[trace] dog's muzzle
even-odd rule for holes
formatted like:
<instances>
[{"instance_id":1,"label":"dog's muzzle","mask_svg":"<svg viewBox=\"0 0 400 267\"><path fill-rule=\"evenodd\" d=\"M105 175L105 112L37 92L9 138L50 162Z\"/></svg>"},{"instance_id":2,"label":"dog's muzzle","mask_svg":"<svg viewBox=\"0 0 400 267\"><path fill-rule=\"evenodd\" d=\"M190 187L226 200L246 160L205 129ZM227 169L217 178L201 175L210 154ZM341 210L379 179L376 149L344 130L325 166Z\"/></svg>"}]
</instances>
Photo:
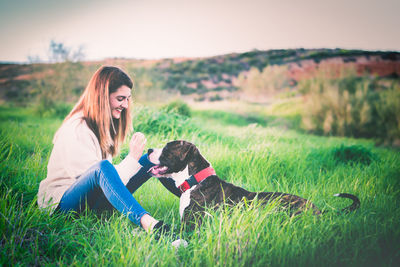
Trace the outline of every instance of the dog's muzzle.
<instances>
[{"instance_id":1,"label":"dog's muzzle","mask_svg":"<svg viewBox=\"0 0 400 267\"><path fill-rule=\"evenodd\" d=\"M167 173L168 169L168 167L164 166L157 165L150 168L148 172L150 172L153 176L157 177L161 177Z\"/></svg>"}]
</instances>

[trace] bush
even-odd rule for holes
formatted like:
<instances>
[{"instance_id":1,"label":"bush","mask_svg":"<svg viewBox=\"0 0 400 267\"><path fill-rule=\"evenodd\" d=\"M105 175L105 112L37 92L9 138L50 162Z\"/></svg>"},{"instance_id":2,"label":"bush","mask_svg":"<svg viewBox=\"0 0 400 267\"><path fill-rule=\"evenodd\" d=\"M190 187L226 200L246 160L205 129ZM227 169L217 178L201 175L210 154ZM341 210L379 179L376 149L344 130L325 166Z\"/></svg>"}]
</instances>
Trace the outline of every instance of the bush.
<instances>
[{"instance_id":1,"label":"bush","mask_svg":"<svg viewBox=\"0 0 400 267\"><path fill-rule=\"evenodd\" d=\"M181 100L175 100L173 101L172 101L163 107L161 110L165 112L169 113L173 112L185 117L191 117L191 110L189 106L184 102Z\"/></svg>"},{"instance_id":2,"label":"bush","mask_svg":"<svg viewBox=\"0 0 400 267\"><path fill-rule=\"evenodd\" d=\"M156 111L150 108L146 107L138 108L140 107L135 107L134 112L133 126L135 131L139 131L148 134L159 134L165 136L171 135L176 138L189 129L193 130L197 127L191 126L187 126L191 124L191 122L189 118L180 115L174 112Z\"/></svg>"},{"instance_id":3,"label":"bush","mask_svg":"<svg viewBox=\"0 0 400 267\"><path fill-rule=\"evenodd\" d=\"M314 78L300 82L299 89L304 95L305 102L302 117L303 128L318 134L357 137L375 138L392 143L400 138L400 90L398 84L393 84L389 89L379 84L379 80L373 78L363 77L358 77L354 68L348 68L340 73L333 74L326 70L320 70ZM334 76L339 74L339 78Z\"/></svg>"},{"instance_id":4,"label":"bush","mask_svg":"<svg viewBox=\"0 0 400 267\"><path fill-rule=\"evenodd\" d=\"M400 138L400 84L393 84L388 90L383 91L380 95L380 101L375 102L374 107L376 111L377 117L381 123L381 125L379 128L380 132L380 136L386 137L386 142L391 143L398 142Z\"/></svg>"},{"instance_id":5,"label":"bush","mask_svg":"<svg viewBox=\"0 0 400 267\"><path fill-rule=\"evenodd\" d=\"M38 104L37 103L33 110L35 114L41 117L51 117L63 119L67 116L72 109L73 106L70 104L62 102L54 102L46 98L40 100Z\"/></svg>"},{"instance_id":6,"label":"bush","mask_svg":"<svg viewBox=\"0 0 400 267\"><path fill-rule=\"evenodd\" d=\"M215 95L210 97L209 100L212 102L217 101L221 101L224 99L218 94Z\"/></svg>"},{"instance_id":7,"label":"bush","mask_svg":"<svg viewBox=\"0 0 400 267\"><path fill-rule=\"evenodd\" d=\"M355 164L359 163L365 165L369 165L372 161L376 159L376 156L368 149L364 147L359 145L347 146L341 145L340 147L336 148L333 149L333 156L337 163L351 164Z\"/></svg>"},{"instance_id":8,"label":"bush","mask_svg":"<svg viewBox=\"0 0 400 267\"><path fill-rule=\"evenodd\" d=\"M280 90L288 88L290 84L290 79L288 75L288 70L287 66L272 65L265 67L260 73L259 69L253 67L247 74L240 74L238 78L238 85L242 91L252 94L260 95L267 94L271 94L276 92Z\"/></svg>"}]
</instances>

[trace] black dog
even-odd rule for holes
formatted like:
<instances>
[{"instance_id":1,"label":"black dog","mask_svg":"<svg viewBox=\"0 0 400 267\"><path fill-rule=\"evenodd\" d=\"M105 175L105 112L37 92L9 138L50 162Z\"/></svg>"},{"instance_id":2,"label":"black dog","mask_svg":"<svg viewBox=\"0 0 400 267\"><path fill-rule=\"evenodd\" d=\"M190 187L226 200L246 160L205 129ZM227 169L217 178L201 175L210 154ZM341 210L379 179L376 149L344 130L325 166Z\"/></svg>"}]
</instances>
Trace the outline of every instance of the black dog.
<instances>
[{"instance_id":1,"label":"black dog","mask_svg":"<svg viewBox=\"0 0 400 267\"><path fill-rule=\"evenodd\" d=\"M312 209L315 215L321 214L321 211L311 202L301 197L291 194L275 192L250 192L242 188L226 182L218 177L208 161L202 156L195 145L186 141L174 141L169 143L162 149L150 149L148 153L151 161L158 164L150 170L153 175L157 177L169 177L173 179L180 192L180 215L184 223L194 226L193 223L200 225L206 207L211 207L216 208L222 203L233 205L245 199L250 202L256 198L264 203L271 201L276 201L280 207L287 209L291 214L296 215L307 209ZM356 209L360 206L360 201L356 196L349 194L343 193L335 195L340 197L349 198L353 200L352 204L342 211L352 211Z\"/></svg>"}]
</instances>

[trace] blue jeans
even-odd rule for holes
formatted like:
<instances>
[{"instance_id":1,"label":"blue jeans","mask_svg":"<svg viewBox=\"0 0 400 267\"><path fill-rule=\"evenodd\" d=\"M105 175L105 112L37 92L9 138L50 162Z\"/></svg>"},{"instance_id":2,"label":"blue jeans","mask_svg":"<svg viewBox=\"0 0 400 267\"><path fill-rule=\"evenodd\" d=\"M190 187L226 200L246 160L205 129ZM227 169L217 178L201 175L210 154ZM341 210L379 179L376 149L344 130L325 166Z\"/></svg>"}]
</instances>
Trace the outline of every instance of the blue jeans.
<instances>
[{"instance_id":1,"label":"blue jeans","mask_svg":"<svg viewBox=\"0 0 400 267\"><path fill-rule=\"evenodd\" d=\"M143 215L148 213L136 200L132 195L135 191L152 176L147 171L154 165L148 160L147 153L140 158L139 162L143 167L131 178L126 186L122 182L115 168L108 160L104 160L96 164L80 176L78 180L64 193L57 209L62 212L75 211L79 213L85 210L87 207L98 212L108 211L116 209L128 217L134 223L141 226L140 221Z\"/></svg>"}]
</instances>

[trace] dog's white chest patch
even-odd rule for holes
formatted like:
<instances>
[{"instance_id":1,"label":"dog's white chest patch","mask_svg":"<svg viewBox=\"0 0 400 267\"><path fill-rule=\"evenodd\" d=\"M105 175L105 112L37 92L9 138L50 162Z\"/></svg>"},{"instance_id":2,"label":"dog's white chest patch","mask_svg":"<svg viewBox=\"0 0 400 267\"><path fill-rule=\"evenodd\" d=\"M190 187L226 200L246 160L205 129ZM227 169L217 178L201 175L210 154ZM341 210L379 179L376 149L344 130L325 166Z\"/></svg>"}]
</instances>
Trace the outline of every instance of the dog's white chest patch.
<instances>
[{"instance_id":1,"label":"dog's white chest patch","mask_svg":"<svg viewBox=\"0 0 400 267\"><path fill-rule=\"evenodd\" d=\"M193 187L183 193L180 198L180 205L179 209L181 220L183 220L183 216L185 208L190 205L190 195L191 191L195 189L196 187L197 186L193 186Z\"/></svg>"},{"instance_id":2,"label":"dog's white chest patch","mask_svg":"<svg viewBox=\"0 0 400 267\"><path fill-rule=\"evenodd\" d=\"M183 219L183 214L185 209L190 203L190 192L197 186L193 186L193 187L189 189L183 193L182 194L180 198L180 205L179 210L181 219ZM171 175L174 180L177 187L180 185L189 177L188 166L186 166L186 168L182 171L178 173L175 173Z\"/></svg>"}]
</instances>

